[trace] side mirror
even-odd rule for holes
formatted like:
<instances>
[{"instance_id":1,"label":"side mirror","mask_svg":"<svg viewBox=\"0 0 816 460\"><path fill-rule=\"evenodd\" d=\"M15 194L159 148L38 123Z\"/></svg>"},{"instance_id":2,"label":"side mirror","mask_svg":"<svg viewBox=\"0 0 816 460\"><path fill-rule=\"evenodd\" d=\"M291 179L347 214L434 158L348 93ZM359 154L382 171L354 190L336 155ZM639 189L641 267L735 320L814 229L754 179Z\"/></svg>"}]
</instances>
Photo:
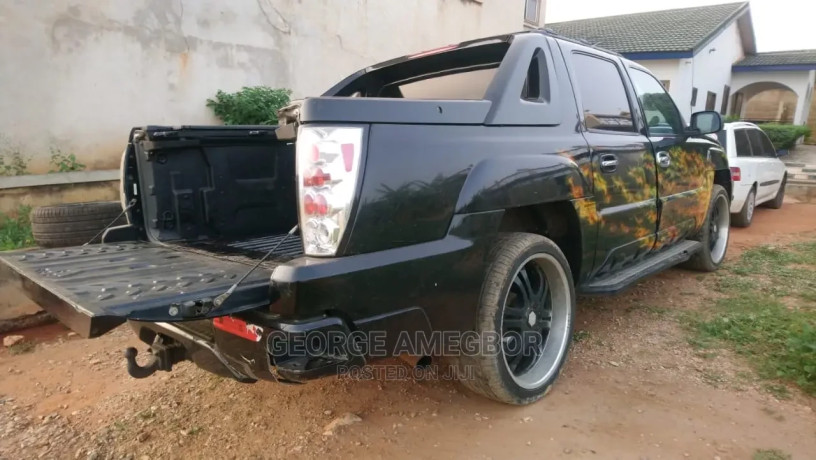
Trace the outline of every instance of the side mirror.
<instances>
[{"instance_id":1,"label":"side mirror","mask_svg":"<svg viewBox=\"0 0 816 460\"><path fill-rule=\"evenodd\" d=\"M691 131L695 134L701 135L715 133L723 129L723 123L721 115L715 111L703 111L692 114L691 119Z\"/></svg>"}]
</instances>

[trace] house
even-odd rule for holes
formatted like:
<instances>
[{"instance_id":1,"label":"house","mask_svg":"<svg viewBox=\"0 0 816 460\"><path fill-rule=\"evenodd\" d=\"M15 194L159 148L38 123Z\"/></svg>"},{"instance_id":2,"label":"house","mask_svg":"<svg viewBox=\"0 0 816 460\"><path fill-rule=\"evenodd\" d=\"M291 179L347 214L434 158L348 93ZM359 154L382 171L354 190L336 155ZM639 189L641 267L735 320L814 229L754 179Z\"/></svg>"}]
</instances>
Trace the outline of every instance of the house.
<instances>
[{"instance_id":1,"label":"house","mask_svg":"<svg viewBox=\"0 0 816 460\"><path fill-rule=\"evenodd\" d=\"M695 111L711 110L753 121L779 121L805 125L812 107L814 82L816 78L816 50L757 53L749 2L742 2L631 14L547 24L548 28L562 35L583 40L618 53L650 69L663 83L674 99L686 119ZM816 125L816 117L811 118Z\"/></svg>"}]
</instances>

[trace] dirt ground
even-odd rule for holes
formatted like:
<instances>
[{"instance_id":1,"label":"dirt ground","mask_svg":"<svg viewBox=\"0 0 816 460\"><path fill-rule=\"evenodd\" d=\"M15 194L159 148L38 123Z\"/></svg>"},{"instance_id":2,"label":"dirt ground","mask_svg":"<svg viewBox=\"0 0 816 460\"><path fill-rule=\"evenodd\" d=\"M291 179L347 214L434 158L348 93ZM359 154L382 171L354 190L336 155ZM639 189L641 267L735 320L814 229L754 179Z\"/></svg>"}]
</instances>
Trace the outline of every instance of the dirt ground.
<instances>
[{"instance_id":1,"label":"dirt ground","mask_svg":"<svg viewBox=\"0 0 816 460\"><path fill-rule=\"evenodd\" d=\"M709 276L674 268L613 297L579 299L575 347L558 383L547 398L528 407L509 407L475 396L451 381L354 381L329 377L300 387L262 383L245 385L215 377L188 364L141 381L127 377L121 352L128 345L140 345L126 327L98 339L82 340L58 325L22 332L38 345L32 352L16 355L0 350L0 458L346 458L436 458L749 459L757 449L779 449L798 459L816 459L816 400L792 389L792 399L779 400L765 390L745 362L723 353L711 360L697 355L673 313L704 308L717 294L706 287ZM816 232L816 204L788 204L780 210L758 209L751 229L732 229L729 260L753 245L801 239ZM331 436L322 435L326 424L347 412L363 419Z\"/></svg>"}]
</instances>

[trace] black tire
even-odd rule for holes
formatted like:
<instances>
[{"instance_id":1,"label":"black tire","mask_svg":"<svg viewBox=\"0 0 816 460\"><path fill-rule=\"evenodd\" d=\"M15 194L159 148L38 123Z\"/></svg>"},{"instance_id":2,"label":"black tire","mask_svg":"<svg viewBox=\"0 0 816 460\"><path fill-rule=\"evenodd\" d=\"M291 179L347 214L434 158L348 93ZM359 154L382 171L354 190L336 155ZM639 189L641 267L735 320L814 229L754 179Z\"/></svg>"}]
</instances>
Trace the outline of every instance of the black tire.
<instances>
[{"instance_id":1,"label":"black tire","mask_svg":"<svg viewBox=\"0 0 816 460\"><path fill-rule=\"evenodd\" d=\"M701 242L703 247L689 260L682 265L687 268L699 271L709 272L716 271L720 266L725 258L729 237L730 218L728 194L722 186L714 184L713 187L707 213L703 225L698 234L689 239Z\"/></svg>"},{"instance_id":2,"label":"black tire","mask_svg":"<svg viewBox=\"0 0 816 460\"><path fill-rule=\"evenodd\" d=\"M502 327L513 328L510 324L523 323L530 329L547 330L546 334L540 333L541 341L531 348L531 355L517 353L508 357L505 341L501 339L495 353L479 353L473 356L461 355L452 360L463 385L474 392L503 403L522 405L534 402L546 395L559 375L569 350L575 311L575 292L568 262L556 244L541 235L525 233L506 233L500 235L492 249L481 293L475 328L482 338L489 336L505 338ZM536 285L536 295L526 296L517 292L522 288L522 271L530 294ZM512 365L517 371L525 359L530 359L528 368L517 373L510 370ZM522 312L512 320L510 312ZM550 305L548 322L546 306ZM541 353L537 359L534 353ZM541 312L538 317L534 311Z\"/></svg>"},{"instance_id":3,"label":"black tire","mask_svg":"<svg viewBox=\"0 0 816 460\"><path fill-rule=\"evenodd\" d=\"M751 225L754 212L756 205L756 187L754 186L750 191L740 212L731 215L731 225L738 227L748 227Z\"/></svg>"},{"instance_id":4,"label":"black tire","mask_svg":"<svg viewBox=\"0 0 816 460\"><path fill-rule=\"evenodd\" d=\"M782 182L778 190L777 194L773 200L763 203L761 206L773 209L779 209L782 207L784 199L786 184L787 175L785 174L783 177Z\"/></svg>"},{"instance_id":5,"label":"black tire","mask_svg":"<svg viewBox=\"0 0 816 460\"><path fill-rule=\"evenodd\" d=\"M81 245L88 242L97 235L100 231L113 222L112 226L127 224L125 216L119 217L122 212L122 205L117 201L75 203L38 207L33 210L30 217L34 239L37 244L42 247L60 247ZM98 236L93 242L99 242Z\"/></svg>"}]
</instances>

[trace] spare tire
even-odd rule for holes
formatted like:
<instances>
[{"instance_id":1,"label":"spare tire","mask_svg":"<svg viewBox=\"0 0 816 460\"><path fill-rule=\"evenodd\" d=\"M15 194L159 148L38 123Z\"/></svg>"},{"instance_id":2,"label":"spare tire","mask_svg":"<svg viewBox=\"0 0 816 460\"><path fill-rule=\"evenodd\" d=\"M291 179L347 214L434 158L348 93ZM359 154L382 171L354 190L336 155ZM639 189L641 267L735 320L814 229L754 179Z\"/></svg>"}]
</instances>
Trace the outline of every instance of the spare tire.
<instances>
[{"instance_id":1,"label":"spare tire","mask_svg":"<svg viewBox=\"0 0 816 460\"><path fill-rule=\"evenodd\" d=\"M126 218L122 213L122 204L117 201L101 201L99 202L86 202L37 207L32 212L30 218L34 240L40 247L61 247L82 245L94 238L93 243L99 243L101 236L93 238L108 225L113 226L128 224Z\"/></svg>"}]
</instances>

